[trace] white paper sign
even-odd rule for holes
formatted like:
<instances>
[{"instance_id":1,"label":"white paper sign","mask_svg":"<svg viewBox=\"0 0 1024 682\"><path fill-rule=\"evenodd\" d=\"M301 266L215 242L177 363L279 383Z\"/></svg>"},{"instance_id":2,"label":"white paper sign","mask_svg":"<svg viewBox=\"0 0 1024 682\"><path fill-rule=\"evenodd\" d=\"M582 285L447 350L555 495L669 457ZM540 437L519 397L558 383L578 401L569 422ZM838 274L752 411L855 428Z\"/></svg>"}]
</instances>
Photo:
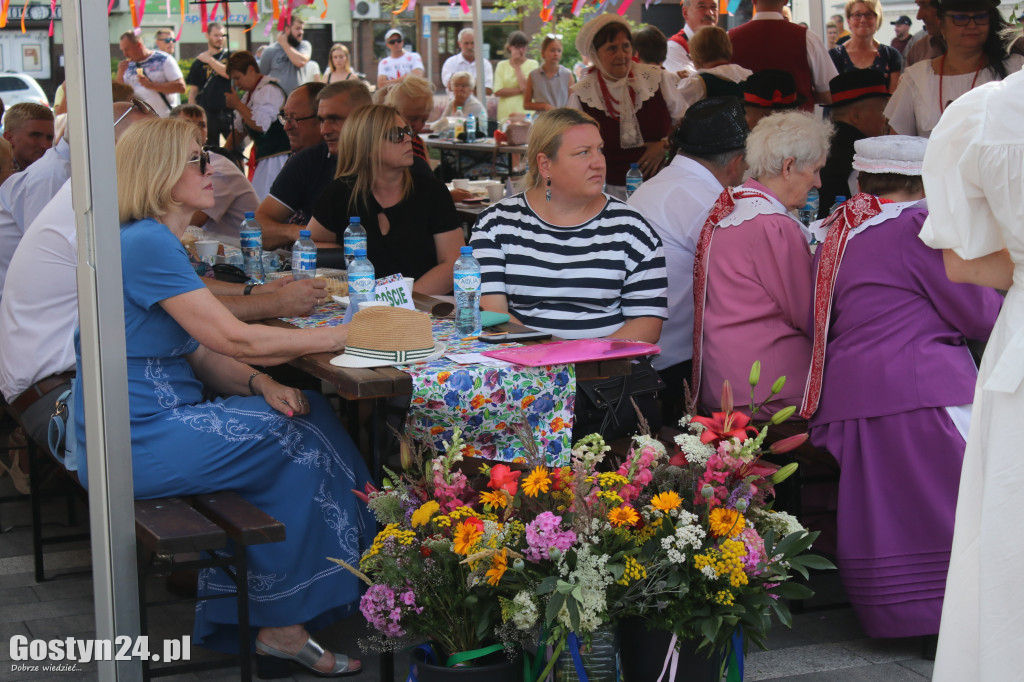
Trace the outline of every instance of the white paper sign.
<instances>
[{"instance_id":1,"label":"white paper sign","mask_svg":"<svg viewBox=\"0 0 1024 682\"><path fill-rule=\"evenodd\" d=\"M387 303L391 306L415 310L412 298L411 288L400 273L376 280L375 300Z\"/></svg>"}]
</instances>

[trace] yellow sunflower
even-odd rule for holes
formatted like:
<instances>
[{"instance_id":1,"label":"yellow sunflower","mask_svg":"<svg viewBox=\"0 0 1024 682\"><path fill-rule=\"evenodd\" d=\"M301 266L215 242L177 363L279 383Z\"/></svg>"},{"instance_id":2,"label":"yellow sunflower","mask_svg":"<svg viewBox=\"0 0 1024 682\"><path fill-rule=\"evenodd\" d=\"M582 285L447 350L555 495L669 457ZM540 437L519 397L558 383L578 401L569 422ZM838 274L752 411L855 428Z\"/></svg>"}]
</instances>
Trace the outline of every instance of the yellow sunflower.
<instances>
[{"instance_id":1,"label":"yellow sunflower","mask_svg":"<svg viewBox=\"0 0 1024 682\"><path fill-rule=\"evenodd\" d=\"M507 548L503 548L501 551L493 555L491 559L491 567L485 574L488 584L492 586L497 586L507 569Z\"/></svg>"},{"instance_id":2,"label":"yellow sunflower","mask_svg":"<svg viewBox=\"0 0 1024 682\"><path fill-rule=\"evenodd\" d=\"M651 503L654 508L662 512L666 513L677 508L682 504L682 500L676 492L672 491L668 491L657 494L652 498Z\"/></svg>"},{"instance_id":3,"label":"yellow sunflower","mask_svg":"<svg viewBox=\"0 0 1024 682\"><path fill-rule=\"evenodd\" d=\"M540 466L536 466L533 470L522 483L523 489L526 495L532 497L536 497L541 492L546 493L551 489L552 480L546 467Z\"/></svg>"},{"instance_id":4,"label":"yellow sunflower","mask_svg":"<svg viewBox=\"0 0 1024 682\"><path fill-rule=\"evenodd\" d=\"M457 554L464 555L470 554L483 535L482 525L477 519L472 519L466 521L460 522L456 529L453 541L454 545L453 549Z\"/></svg>"},{"instance_id":5,"label":"yellow sunflower","mask_svg":"<svg viewBox=\"0 0 1024 682\"><path fill-rule=\"evenodd\" d=\"M631 506L619 506L608 512L608 519L614 526L619 527L625 525L634 526L639 520L639 515Z\"/></svg>"},{"instance_id":6,"label":"yellow sunflower","mask_svg":"<svg viewBox=\"0 0 1024 682\"><path fill-rule=\"evenodd\" d=\"M711 511L709 520L711 533L716 537L720 537L727 536L732 537L740 533L745 527L745 520L742 514L735 510L721 507L717 507Z\"/></svg>"},{"instance_id":7,"label":"yellow sunflower","mask_svg":"<svg viewBox=\"0 0 1024 682\"><path fill-rule=\"evenodd\" d=\"M441 508L438 501L430 500L419 507L412 515L411 520L411 524L414 529L429 523L436 512Z\"/></svg>"}]
</instances>

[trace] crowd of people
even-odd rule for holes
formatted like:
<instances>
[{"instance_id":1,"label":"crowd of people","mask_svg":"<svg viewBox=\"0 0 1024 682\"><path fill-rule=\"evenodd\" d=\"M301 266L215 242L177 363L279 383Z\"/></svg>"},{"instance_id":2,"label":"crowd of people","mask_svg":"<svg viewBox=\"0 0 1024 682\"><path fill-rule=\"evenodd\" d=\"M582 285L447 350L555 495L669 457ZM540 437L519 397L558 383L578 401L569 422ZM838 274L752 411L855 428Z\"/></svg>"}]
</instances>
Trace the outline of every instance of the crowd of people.
<instances>
[{"instance_id":1,"label":"crowd of people","mask_svg":"<svg viewBox=\"0 0 1024 682\"><path fill-rule=\"evenodd\" d=\"M850 0L823 37L784 16L785 0L755 0L755 19L725 32L712 0L683 0L684 29L668 38L652 26L635 31L615 12L586 20L574 43L585 65L578 76L561 64L562 35L537 37L538 61L530 58L531 36L512 31L501 63L480 65L501 120L533 112L521 186L479 213L468 239L481 266L481 307L566 339L615 337L661 344L654 365L666 386L661 417L671 420L720 406L724 381L743 387L755 360L766 378L787 377L780 391L761 381L752 395L768 415L793 407L811 435L840 464L837 552L841 577L866 635L874 637L936 636L940 631L937 679L1009 679L1017 609L1024 601L1003 556L1013 520L1004 510L1020 481L1009 438L1024 375L1015 262L1023 258L1017 206L1023 175L1014 113L1020 109L1024 60L1002 34L1006 24L992 0L919 0L920 36L903 16L891 47L874 39L884 17L878 0ZM289 246L307 228L325 256L339 247L350 219L359 216L377 277L401 273L423 294L450 294L454 263L466 241L456 204L463 196L437 179L422 137L435 113L435 89L398 27L387 31L374 94L343 45L332 45L324 77L310 78L311 47L296 19L260 54L226 50L224 26L209 23L207 45L185 77L172 58L174 35L158 35L157 50L127 32L112 89L134 482L139 498L234 489L288 526L286 545L249 551L250 570L266 577L250 607L261 664L295 661L326 677L357 673L359 661L324 649L308 634L352 612L360 591L356 578L317 559L337 555L354 564L373 537L373 521L351 493L370 479L358 451L322 396L279 384L261 368L346 346L347 326L286 330L245 321L307 314L327 298L323 281L283 278L257 287L199 277L181 240L191 225L230 240L246 211L255 211L267 250ZM19 103L5 113L0 165L0 392L29 437L42 443L56 396L71 388L80 402L75 221L71 198L70 137L48 107ZM439 74L449 110L486 114L487 103L476 99L477 44L466 28ZM195 643L224 651L236 645L233 605L218 599L197 610ZM88 487L83 412L77 411L75 471ZM820 224L805 227L794 217L820 189ZM966 342L990 339L979 379ZM231 589L211 572L200 577L200 595ZM17 460L2 464L20 486L27 476ZM645 182L627 189L627 173L635 166ZM687 383L694 403L682 404Z\"/></svg>"}]
</instances>

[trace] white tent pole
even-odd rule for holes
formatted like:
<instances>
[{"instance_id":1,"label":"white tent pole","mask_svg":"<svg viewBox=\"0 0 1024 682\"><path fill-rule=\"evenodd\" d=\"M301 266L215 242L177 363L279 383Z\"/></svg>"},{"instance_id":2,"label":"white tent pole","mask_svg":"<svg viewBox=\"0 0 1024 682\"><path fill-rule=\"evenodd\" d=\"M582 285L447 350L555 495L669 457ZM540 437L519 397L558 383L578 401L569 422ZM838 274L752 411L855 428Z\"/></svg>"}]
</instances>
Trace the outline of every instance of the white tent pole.
<instances>
[{"instance_id":1,"label":"white tent pole","mask_svg":"<svg viewBox=\"0 0 1024 682\"><path fill-rule=\"evenodd\" d=\"M482 4L481 0L473 0L473 7L472 24L474 36L476 59L475 57L476 82L477 97L483 105L486 113L487 105L483 43L484 39L482 24Z\"/></svg>"},{"instance_id":2,"label":"white tent pole","mask_svg":"<svg viewBox=\"0 0 1024 682\"><path fill-rule=\"evenodd\" d=\"M78 286L82 363L83 404L75 407L85 415L92 547L94 602L97 638L114 641L117 636L137 637L140 631L137 587L131 449L129 430L126 357L114 146L107 11L104 0L75 0L64 5L68 130L71 138L72 190L78 233ZM134 681L142 679L140 660L97 662L100 680Z\"/></svg>"}]
</instances>

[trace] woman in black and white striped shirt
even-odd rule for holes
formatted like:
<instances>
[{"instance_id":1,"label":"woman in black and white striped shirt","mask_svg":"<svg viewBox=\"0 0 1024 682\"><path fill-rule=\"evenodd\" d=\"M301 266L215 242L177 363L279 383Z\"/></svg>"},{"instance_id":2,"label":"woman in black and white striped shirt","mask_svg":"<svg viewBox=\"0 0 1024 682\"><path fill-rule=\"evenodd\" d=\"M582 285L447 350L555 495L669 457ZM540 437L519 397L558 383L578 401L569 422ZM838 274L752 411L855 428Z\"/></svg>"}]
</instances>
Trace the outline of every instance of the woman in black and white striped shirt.
<instances>
[{"instance_id":1,"label":"woman in black and white striped shirt","mask_svg":"<svg viewBox=\"0 0 1024 682\"><path fill-rule=\"evenodd\" d=\"M607 336L657 343L666 314L666 270L661 240L638 212L621 202L604 194L605 165L599 128L591 117L575 109L559 108L544 112L532 126L528 148L529 170L524 193L500 201L479 216L471 242L482 269L482 309L509 313L522 324L569 339Z\"/></svg>"}]
</instances>

